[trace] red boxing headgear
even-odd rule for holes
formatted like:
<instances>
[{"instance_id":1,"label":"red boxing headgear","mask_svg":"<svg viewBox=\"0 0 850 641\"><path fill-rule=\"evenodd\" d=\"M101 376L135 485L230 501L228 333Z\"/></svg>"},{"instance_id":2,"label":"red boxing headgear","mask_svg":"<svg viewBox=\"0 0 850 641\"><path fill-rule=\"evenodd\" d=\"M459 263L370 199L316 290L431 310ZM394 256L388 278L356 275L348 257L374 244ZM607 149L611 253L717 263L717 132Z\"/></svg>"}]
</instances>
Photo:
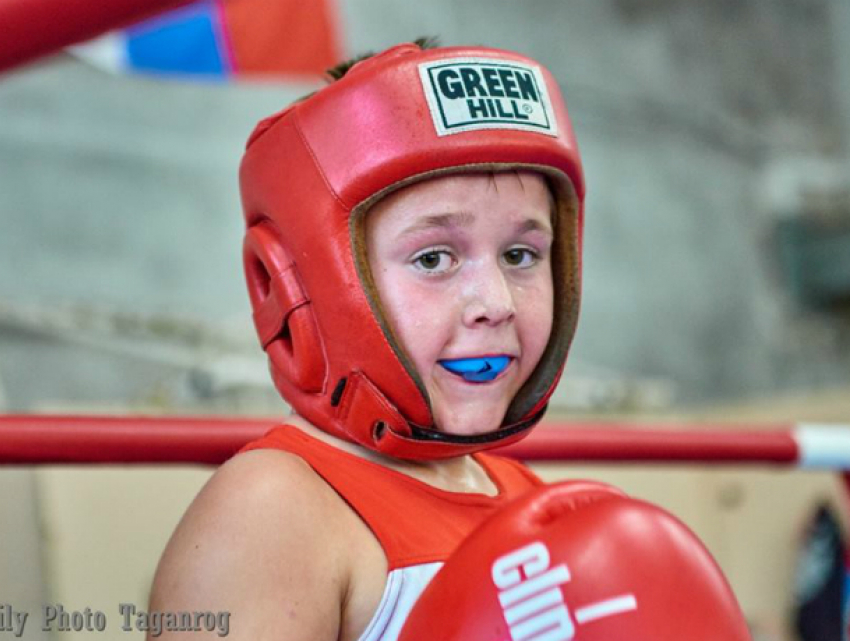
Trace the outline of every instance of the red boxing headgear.
<instances>
[{"instance_id":1,"label":"red boxing headgear","mask_svg":"<svg viewBox=\"0 0 850 641\"><path fill-rule=\"evenodd\" d=\"M247 226L244 253L246 274L257 333L267 353L275 386L298 413L324 431L391 456L418 460L451 457L520 440L541 417L562 371L575 329L580 291L583 182L581 163L570 122L554 77L534 61L511 52L484 48L445 48L422 50L416 45L405 43L356 64L344 77L259 124L250 138L241 168L241 190ZM556 201L552 270L555 292L553 330L539 364L513 400L499 429L479 436L454 435L435 430L425 387L384 315L366 255L363 219L371 206L390 193L408 184L451 173L500 171L512 169L533 170L546 176Z\"/></svg>"}]
</instances>

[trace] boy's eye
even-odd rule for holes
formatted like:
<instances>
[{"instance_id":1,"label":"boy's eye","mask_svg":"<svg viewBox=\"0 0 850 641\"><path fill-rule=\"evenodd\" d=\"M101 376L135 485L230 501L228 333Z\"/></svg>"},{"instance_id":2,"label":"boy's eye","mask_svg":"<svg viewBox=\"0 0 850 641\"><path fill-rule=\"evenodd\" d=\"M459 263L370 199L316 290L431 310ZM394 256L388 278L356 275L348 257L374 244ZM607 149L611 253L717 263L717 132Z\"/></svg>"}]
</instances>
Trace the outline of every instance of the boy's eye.
<instances>
[{"instance_id":1,"label":"boy's eye","mask_svg":"<svg viewBox=\"0 0 850 641\"><path fill-rule=\"evenodd\" d=\"M529 267L535 263L537 258L537 254L531 250L526 248L514 248L505 252L504 259L508 265L518 267Z\"/></svg>"},{"instance_id":2,"label":"boy's eye","mask_svg":"<svg viewBox=\"0 0 850 641\"><path fill-rule=\"evenodd\" d=\"M422 253L414 259L414 263L418 265L423 270L429 272L442 272L448 270L451 266L452 261L451 256L448 252L440 250L440 251L435 250Z\"/></svg>"}]
</instances>

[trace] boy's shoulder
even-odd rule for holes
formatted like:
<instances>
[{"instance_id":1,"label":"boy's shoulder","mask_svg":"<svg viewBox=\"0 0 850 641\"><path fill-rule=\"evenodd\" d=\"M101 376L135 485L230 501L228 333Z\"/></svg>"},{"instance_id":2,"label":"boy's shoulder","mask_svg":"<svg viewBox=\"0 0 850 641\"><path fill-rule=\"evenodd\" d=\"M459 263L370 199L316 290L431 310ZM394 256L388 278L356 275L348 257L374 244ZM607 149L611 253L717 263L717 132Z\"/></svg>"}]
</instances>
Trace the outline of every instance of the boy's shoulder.
<instances>
[{"instance_id":1,"label":"boy's shoulder","mask_svg":"<svg viewBox=\"0 0 850 641\"><path fill-rule=\"evenodd\" d=\"M280 508L285 508L285 504L306 500L312 495L323 491L324 486L320 478L303 458L294 453L278 449L256 449L241 452L219 467L203 491L225 494L225 498L232 494L241 496L243 500L264 503L271 499Z\"/></svg>"},{"instance_id":2,"label":"boy's shoulder","mask_svg":"<svg viewBox=\"0 0 850 641\"><path fill-rule=\"evenodd\" d=\"M239 619L260 626L292 626L291 620L282 620L280 613L296 609L305 638L337 639L340 607L348 588L349 566L338 540L345 516L340 507L340 501L304 461L295 455L275 450L258 450L237 455L218 469L191 504L167 546L155 578L152 605L167 604L169 609L208 609L216 607L230 612L234 627Z\"/></svg>"},{"instance_id":3,"label":"boy's shoulder","mask_svg":"<svg viewBox=\"0 0 850 641\"><path fill-rule=\"evenodd\" d=\"M289 546L307 544L317 546L329 544L335 529L326 527L344 515L345 504L304 459L294 453L273 449L259 449L238 454L219 468L198 496L190 509L196 509L202 515L208 511L233 521L241 521L245 527L256 530L281 529L278 541Z\"/></svg>"}]
</instances>

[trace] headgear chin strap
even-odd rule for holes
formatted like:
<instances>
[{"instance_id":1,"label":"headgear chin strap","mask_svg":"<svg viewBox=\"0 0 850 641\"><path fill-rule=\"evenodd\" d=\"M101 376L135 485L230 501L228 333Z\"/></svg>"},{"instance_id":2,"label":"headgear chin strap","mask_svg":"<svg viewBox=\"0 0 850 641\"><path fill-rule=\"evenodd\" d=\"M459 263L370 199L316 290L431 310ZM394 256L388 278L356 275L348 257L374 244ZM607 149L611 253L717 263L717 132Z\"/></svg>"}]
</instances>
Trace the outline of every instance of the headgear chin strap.
<instances>
[{"instance_id":1,"label":"headgear chin strap","mask_svg":"<svg viewBox=\"0 0 850 641\"><path fill-rule=\"evenodd\" d=\"M241 190L247 226L243 257L257 334L268 355L273 381L284 398L306 419L331 434L394 457L416 459L452 457L517 441L540 419L561 374L575 328L579 304L582 224L583 174L573 132L557 84L549 72L534 61L511 52L484 48L446 48L427 50L406 43L355 65L343 78L260 123L249 140L241 168ZM546 176L555 198L555 239L552 256L555 305L552 335L538 366L512 401L501 428L475 437L447 434L434 427L426 389L384 315L366 257L363 218L371 206L390 193L412 183L447 174L512 170L530 169Z\"/></svg>"}]
</instances>

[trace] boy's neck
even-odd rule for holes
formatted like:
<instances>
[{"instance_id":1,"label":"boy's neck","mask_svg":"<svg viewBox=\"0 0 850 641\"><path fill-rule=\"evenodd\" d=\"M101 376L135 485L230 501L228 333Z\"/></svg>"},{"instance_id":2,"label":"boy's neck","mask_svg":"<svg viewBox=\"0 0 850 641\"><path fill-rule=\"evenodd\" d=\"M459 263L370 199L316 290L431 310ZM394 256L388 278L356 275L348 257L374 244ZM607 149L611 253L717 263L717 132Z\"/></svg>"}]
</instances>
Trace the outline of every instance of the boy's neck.
<instances>
[{"instance_id":1,"label":"boy's neck","mask_svg":"<svg viewBox=\"0 0 850 641\"><path fill-rule=\"evenodd\" d=\"M341 450L383 466L442 490L463 493L478 493L494 496L498 494L498 490L481 465L471 456L467 455L455 458L423 461L413 461L392 458L339 438L320 429L294 412L286 420L287 424L293 426L311 436Z\"/></svg>"}]
</instances>

